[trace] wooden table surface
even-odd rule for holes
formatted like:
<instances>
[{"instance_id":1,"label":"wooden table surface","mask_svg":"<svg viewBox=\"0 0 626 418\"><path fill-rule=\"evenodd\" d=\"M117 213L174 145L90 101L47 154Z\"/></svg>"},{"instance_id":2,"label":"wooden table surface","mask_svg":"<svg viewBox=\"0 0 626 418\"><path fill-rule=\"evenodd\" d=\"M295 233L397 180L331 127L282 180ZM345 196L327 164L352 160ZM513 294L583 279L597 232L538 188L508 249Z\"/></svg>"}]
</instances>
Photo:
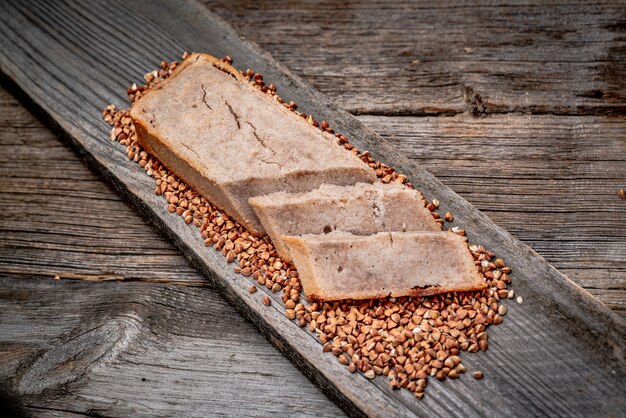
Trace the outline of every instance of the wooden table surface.
<instances>
[{"instance_id":1,"label":"wooden table surface","mask_svg":"<svg viewBox=\"0 0 626 418\"><path fill-rule=\"evenodd\" d=\"M618 190L626 187L626 28L623 2L592 4L463 7L405 2L379 4L367 1L305 3L285 2L205 1L206 5L292 70L359 118L532 248L622 316L626 316L626 200L618 198ZM26 409L36 415L96 414L117 416L135 412L153 415L211 412L228 415L339 415L343 413L229 306L166 240L157 233L5 90L0 90L0 193L5 209L0 221L0 323L22 338L17 344L0 344L0 378L8 378L25 364L40 363L20 383L41 385L42 393L21 399ZM138 306L161 305L158 315L150 316L152 335L142 335L137 346L116 348L125 352L105 368L86 363L53 373L46 369L46 358L55 356L55 339L75 326L106 314L106 305L128 303L129 292ZM109 392L110 381L131 380L133 391ZM95 328L88 332L102 335L103 344L115 345L114 330ZM181 298L189 309L183 312L166 305L170 298Z\"/></svg>"}]
</instances>

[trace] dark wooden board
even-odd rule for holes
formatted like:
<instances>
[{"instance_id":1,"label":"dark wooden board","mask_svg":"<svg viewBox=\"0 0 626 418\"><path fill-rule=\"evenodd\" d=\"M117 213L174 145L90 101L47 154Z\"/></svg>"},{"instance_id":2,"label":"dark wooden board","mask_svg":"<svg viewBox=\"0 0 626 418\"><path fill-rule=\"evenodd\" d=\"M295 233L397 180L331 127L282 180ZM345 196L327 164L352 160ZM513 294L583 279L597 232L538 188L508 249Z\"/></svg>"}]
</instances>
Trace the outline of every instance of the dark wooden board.
<instances>
[{"instance_id":1,"label":"dark wooden board","mask_svg":"<svg viewBox=\"0 0 626 418\"><path fill-rule=\"evenodd\" d=\"M74 280L0 278L0 376L5 377L25 408L35 416L72 413L94 416L145 417L226 415L267 417L292 415L334 417L343 415L341 410L330 401L275 349L214 290L147 283L90 283Z\"/></svg>"},{"instance_id":2,"label":"dark wooden board","mask_svg":"<svg viewBox=\"0 0 626 418\"><path fill-rule=\"evenodd\" d=\"M246 37L256 42L293 71L301 75L351 113L386 115L405 115L519 112L562 115L597 114L624 114L626 110L626 17L624 1L579 1L555 2L540 0L517 2L490 1L462 3L450 1L418 1L352 0L339 7L334 0L313 1L229 0L202 0L214 11L229 21Z\"/></svg>"},{"instance_id":3,"label":"dark wooden board","mask_svg":"<svg viewBox=\"0 0 626 418\"><path fill-rule=\"evenodd\" d=\"M558 272L535 253L515 239L348 114L339 109L252 45L243 41L214 16L195 3L163 4L156 2L141 4L90 4L89 8L61 3L52 8L32 1L27 4L15 1L8 5L2 19L1 69L7 79L67 139L74 144L83 157L177 244L194 265L215 281L227 298L317 383L351 413L443 415L566 414L618 413L623 409L624 363L624 322ZM491 378L477 384L466 380L431 384L428 396L420 403L404 392L391 392L383 381L368 382L358 376L350 375L330 356L322 355L318 342L284 317L275 303L268 309L244 290L248 280L231 272L222 258L203 246L198 235L179 219L167 214L163 203L153 194L149 179L126 159L122 150L107 140L107 128L99 119L100 109L110 101L122 104L124 87L163 58L175 58L182 49L207 51L216 55L230 54L240 66L255 68L276 84L285 98L296 100L304 111L329 120L334 127L352 137L355 144L407 174L428 197L438 197L467 230L471 240L495 249L514 268L515 291L526 299L522 305L512 305L506 323L491 332L492 351L465 359L470 366L483 368Z\"/></svg>"},{"instance_id":4,"label":"dark wooden board","mask_svg":"<svg viewBox=\"0 0 626 418\"><path fill-rule=\"evenodd\" d=\"M74 153L15 100L5 89L0 94L0 176L6 180L0 183L0 198L3 202L3 215L0 219L0 275L7 277L52 277L56 275L86 280L137 280L196 286L208 286L208 282L192 267L168 241L156 234L151 226L138 217L136 213L79 160Z\"/></svg>"},{"instance_id":5,"label":"dark wooden board","mask_svg":"<svg viewBox=\"0 0 626 418\"><path fill-rule=\"evenodd\" d=\"M626 201L618 197L617 190L626 186L626 119L599 116L522 115L518 114L492 115L476 118L466 114L452 117L407 117L361 116L361 120L403 152L406 156L419 163L517 238L528 244L562 272L596 296L621 316L626 315Z\"/></svg>"}]
</instances>

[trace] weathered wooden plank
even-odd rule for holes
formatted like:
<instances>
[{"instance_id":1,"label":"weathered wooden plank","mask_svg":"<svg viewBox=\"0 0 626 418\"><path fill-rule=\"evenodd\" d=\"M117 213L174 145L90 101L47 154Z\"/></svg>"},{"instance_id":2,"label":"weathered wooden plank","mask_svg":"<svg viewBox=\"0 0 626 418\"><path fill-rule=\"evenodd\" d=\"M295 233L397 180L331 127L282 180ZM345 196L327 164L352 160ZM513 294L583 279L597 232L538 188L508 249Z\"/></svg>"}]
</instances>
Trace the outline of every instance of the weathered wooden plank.
<instances>
[{"instance_id":1,"label":"weathered wooden plank","mask_svg":"<svg viewBox=\"0 0 626 418\"><path fill-rule=\"evenodd\" d=\"M512 234L533 247L555 266L622 316L626 315L625 211L620 209L625 203L614 192L620 184L609 179L626 179L626 146L622 139L624 121L599 117L573 117L498 115L478 119L460 115L452 118L359 116L361 120L436 175ZM137 219L137 215L119 204L119 198L102 185L65 147L9 94L0 88L0 177L7 179L0 185L0 197L4 202L4 215L0 224L0 269L12 275L64 275L68 272L86 279L145 280L194 285L206 285L186 262L168 252L169 244L152 236L151 229ZM85 251L89 251L89 262L85 263ZM600 173L598 163L607 168ZM71 190L72 198L67 198L66 190Z\"/></svg>"},{"instance_id":2,"label":"weathered wooden plank","mask_svg":"<svg viewBox=\"0 0 626 418\"><path fill-rule=\"evenodd\" d=\"M74 153L18 103L4 89L0 94L0 176L5 180L0 183L0 198L3 202L3 215L0 221L0 275L15 277L42 276L52 277L56 275L95 280L145 280L201 286L209 285L165 239L154 233L153 228L140 218L108 187L79 161Z\"/></svg>"},{"instance_id":3,"label":"weathered wooden plank","mask_svg":"<svg viewBox=\"0 0 626 418\"><path fill-rule=\"evenodd\" d=\"M114 2L90 4L88 8L59 2L53 10L41 3L13 1L3 17L0 69L20 91L96 169L135 205L145 217L160 227L201 271L214 280L228 300L260 327L262 332L350 413L443 415L568 414L617 413L624 408L620 390L626 375L623 355L625 323L567 279L534 252L514 238L347 113L339 110L326 98L303 83L254 46L240 40L234 32L196 3L171 4L154 1L125 7ZM105 139L106 126L98 121L99 109L111 100L121 104L123 84L133 78L136 71L162 59L176 56L181 49L206 51L218 55L230 54L240 66L255 68L275 83L287 100L296 100L302 110L327 120L340 132L345 132L360 149L367 149L408 176L428 197L439 196L445 210L454 211L459 224L464 226L471 240L495 249L514 268L516 293L525 297L524 304L511 306L507 324L491 332L490 344L495 348L484 355L467 358L468 365L485 370L490 378L478 384L464 380L429 385L430 395L420 402L401 391L393 393L383 381L368 382L359 375L350 375L330 356L321 355L319 343L283 316L277 302L268 308L245 290L248 279L232 273L221 256L204 247L198 234L181 220L168 214L162 201L152 194L151 182L141 170L127 161L122 150Z\"/></svg>"},{"instance_id":4,"label":"weathered wooden plank","mask_svg":"<svg viewBox=\"0 0 626 418\"><path fill-rule=\"evenodd\" d=\"M343 416L342 411L324 396L214 290L142 283L87 283L71 280L1 278L0 283L0 378L13 387L23 407L38 415L57 412L104 416L197 416L216 415L239 416Z\"/></svg>"},{"instance_id":5,"label":"weathered wooden plank","mask_svg":"<svg viewBox=\"0 0 626 418\"><path fill-rule=\"evenodd\" d=\"M359 118L412 159L421 164L501 226L532 247L576 282L589 289L622 315L626 315L626 201L618 197L617 190L626 187L626 143L624 139L626 124L623 119L587 116L576 117L528 116L509 114L477 118L467 115L451 117L395 117L363 116Z\"/></svg>"},{"instance_id":6,"label":"weathered wooden plank","mask_svg":"<svg viewBox=\"0 0 626 418\"><path fill-rule=\"evenodd\" d=\"M562 114L589 114L624 113L626 109L626 24L623 1L581 1L557 3L537 0L520 3L486 2L461 4L447 1L379 1L359 0L339 3L331 0L297 2L202 0L207 6L230 22L244 35L258 44L341 106L353 113L398 115L519 112Z\"/></svg>"}]
</instances>

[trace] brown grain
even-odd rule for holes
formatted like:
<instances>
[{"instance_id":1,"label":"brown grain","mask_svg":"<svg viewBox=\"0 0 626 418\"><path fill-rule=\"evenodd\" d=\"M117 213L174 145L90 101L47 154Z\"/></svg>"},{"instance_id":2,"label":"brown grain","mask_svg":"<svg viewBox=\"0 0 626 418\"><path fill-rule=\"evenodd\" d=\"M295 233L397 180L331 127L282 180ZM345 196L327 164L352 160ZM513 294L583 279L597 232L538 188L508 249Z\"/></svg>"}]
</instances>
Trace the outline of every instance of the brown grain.
<instances>
[{"instance_id":1,"label":"brown grain","mask_svg":"<svg viewBox=\"0 0 626 418\"><path fill-rule=\"evenodd\" d=\"M406 297L374 300L300 304L301 286L295 266L279 258L268 236L254 237L240 225L186 185L137 144L135 130L126 110L118 110L111 104L103 110L103 119L112 126L110 138L125 146L128 158L138 163L155 181L155 194L163 196L168 212L176 214L199 229L205 243L225 255L227 263L235 263L234 271L275 292L282 290L286 317L315 333L323 345L323 352L331 352L351 372L361 371L369 380L379 375L388 376L391 388L405 387L421 400L429 377L456 379L466 371L459 353L488 350L487 328L502 322L508 310L500 304L501 300L514 297L514 292L508 289L511 269L500 259L480 245L468 246L488 286L484 291L447 294L420 298ZM242 73L251 84L321 129L334 134L338 143L368 164L384 183L398 182L413 188L406 177L372 157L367 151L360 153L343 135L333 132L327 121L316 122L312 116L298 111L296 102L285 103L276 93L276 85L265 86L262 76L249 69ZM146 85L128 88L128 97L132 103L148 90L170 76L179 63L162 62L159 70L145 74ZM439 223L453 221L454 217L449 211L440 219L436 210L441 205L437 199L424 203ZM272 305L269 296L263 295L262 303ZM466 232L455 226L451 231L462 235ZM257 292L256 285L248 286L249 293ZM482 378L482 371L472 373L476 379ZM233 63L227 55L222 61Z\"/></svg>"}]
</instances>

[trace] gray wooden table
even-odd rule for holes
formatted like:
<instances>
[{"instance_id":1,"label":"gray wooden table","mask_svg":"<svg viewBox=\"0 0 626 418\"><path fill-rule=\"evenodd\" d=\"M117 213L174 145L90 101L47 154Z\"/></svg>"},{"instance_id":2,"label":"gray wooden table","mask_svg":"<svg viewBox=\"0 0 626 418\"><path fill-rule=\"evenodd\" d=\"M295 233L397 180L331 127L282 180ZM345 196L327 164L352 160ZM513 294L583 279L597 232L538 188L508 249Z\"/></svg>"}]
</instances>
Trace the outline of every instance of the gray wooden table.
<instances>
[{"instance_id":1,"label":"gray wooden table","mask_svg":"<svg viewBox=\"0 0 626 418\"><path fill-rule=\"evenodd\" d=\"M626 200L618 198L618 190L626 187L626 50L623 2L592 4L462 7L450 5L397 2L392 6L363 1L346 4L207 1L206 5L298 74L359 118L540 254L622 316L626 316ZM165 239L161 237L6 91L0 90L0 191L5 212L0 219L0 330L11 335L12 342L0 344L0 378L22 373L20 384L34 389L20 401L34 415L159 415L212 413L230 415L341 415L341 411L231 308ZM92 352L81 361L52 371L47 368L60 348L57 341L80 324L90 324L85 333L75 335L74 346ZM98 356L112 349L120 353L103 367ZM182 301L187 310L173 309L172 299ZM130 346L124 343L128 332L138 332ZM106 320L115 311L115 321Z\"/></svg>"}]
</instances>

